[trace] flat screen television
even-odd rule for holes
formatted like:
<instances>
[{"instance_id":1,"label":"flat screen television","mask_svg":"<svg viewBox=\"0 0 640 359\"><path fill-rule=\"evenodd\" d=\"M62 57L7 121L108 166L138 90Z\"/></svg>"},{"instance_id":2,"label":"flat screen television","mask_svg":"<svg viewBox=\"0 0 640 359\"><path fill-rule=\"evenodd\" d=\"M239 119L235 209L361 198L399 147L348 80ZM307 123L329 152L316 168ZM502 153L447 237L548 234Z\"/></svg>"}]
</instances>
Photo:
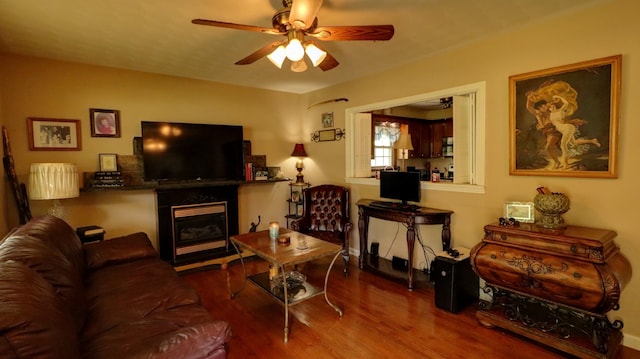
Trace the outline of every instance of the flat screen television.
<instances>
[{"instance_id":1,"label":"flat screen television","mask_svg":"<svg viewBox=\"0 0 640 359\"><path fill-rule=\"evenodd\" d=\"M227 181L244 180L243 126L142 121L142 134L144 177L145 181Z\"/></svg>"},{"instance_id":2,"label":"flat screen television","mask_svg":"<svg viewBox=\"0 0 640 359\"><path fill-rule=\"evenodd\" d=\"M404 172L382 171L380 174L380 197L388 199L400 200L404 206L409 202L419 202L421 198L421 180L419 172Z\"/></svg>"}]
</instances>

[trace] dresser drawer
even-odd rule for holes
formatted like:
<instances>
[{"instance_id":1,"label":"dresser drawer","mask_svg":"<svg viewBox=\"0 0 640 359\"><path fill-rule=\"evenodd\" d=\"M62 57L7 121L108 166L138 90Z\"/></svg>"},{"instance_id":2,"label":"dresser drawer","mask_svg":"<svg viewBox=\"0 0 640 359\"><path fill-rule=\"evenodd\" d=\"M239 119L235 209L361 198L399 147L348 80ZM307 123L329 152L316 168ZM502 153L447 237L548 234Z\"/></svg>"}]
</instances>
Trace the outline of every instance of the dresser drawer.
<instances>
[{"instance_id":1,"label":"dresser drawer","mask_svg":"<svg viewBox=\"0 0 640 359\"><path fill-rule=\"evenodd\" d=\"M613 240L617 234L613 231L587 228L583 227L572 227L559 231L552 231L539 228L533 224L522 223L519 227L508 227L496 225L485 225L485 242L500 244L513 247L530 249L545 253L576 258L595 263L604 263L619 251Z\"/></svg>"},{"instance_id":2,"label":"dresser drawer","mask_svg":"<svg viewBox=\"0 0 640 359\"><path fill-rule=\"evenodd\" d=\"M616 255L606 264L600 264L564 256L552 255L539 251L488 242L481 242L471 250L471 262L476 273L489 284L506 289L594 313L606 313L617 304L621 290L621 284L617 274L619 270L630 272L630 266L627 260L621 255ZM624 277L622 285L626 284Z\"/></svg>"}]
</instances>

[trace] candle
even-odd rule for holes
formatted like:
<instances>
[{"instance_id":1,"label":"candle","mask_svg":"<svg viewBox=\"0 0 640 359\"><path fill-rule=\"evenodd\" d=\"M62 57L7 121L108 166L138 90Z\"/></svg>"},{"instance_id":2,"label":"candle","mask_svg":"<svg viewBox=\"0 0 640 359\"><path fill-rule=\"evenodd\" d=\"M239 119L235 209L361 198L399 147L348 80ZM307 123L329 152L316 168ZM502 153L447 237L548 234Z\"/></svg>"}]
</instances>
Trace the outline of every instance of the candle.
<instances>
[{"instance_id":1,"label":"candle","mask_svg":"<svg viewBox=\"0 0 640 359\"><path fill-rule=\"evenodd\" d=\"M271 240L274 240L278 238L279 234L279 223L277 222L270 222L269 227L269 236Z\"/></svg>"}]
</instances>

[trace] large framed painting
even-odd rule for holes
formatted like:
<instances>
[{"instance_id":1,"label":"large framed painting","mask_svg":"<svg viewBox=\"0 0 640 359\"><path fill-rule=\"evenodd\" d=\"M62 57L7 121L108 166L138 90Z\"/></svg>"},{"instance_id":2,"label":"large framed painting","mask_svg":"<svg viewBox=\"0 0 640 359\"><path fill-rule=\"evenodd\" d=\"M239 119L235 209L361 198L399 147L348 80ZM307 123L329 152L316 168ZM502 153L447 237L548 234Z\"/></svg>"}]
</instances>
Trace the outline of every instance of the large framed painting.
<instances>
[{"instance_id":1,"label":"large framed painting","mask_svg":"<svg viewBox=\"0 0 640 359\"><path fill-rule=\"evenodd\" d=\"M510 175L518 175L584 177L617 178L616 164L619 104L621 81L621 54L604 58L522 74L509 77L510 103Z\"/></svg>"}]
</instances>

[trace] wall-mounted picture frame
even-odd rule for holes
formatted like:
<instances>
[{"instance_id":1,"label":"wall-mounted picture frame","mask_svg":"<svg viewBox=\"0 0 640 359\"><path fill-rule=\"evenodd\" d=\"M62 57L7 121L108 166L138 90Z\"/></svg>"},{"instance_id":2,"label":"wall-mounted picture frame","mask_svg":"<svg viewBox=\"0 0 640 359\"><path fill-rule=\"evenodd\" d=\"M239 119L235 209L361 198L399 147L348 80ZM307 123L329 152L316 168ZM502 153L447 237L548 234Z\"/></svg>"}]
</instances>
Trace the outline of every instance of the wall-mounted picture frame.
<instances>
[{"instance_id":1,"label":"wall-mounted picture frame","mask_svg":"<svg viewBox=\"0 0 640 359\"><path fill-rule=\"evenodd\" d=\"M334 125L334 119L333 112L327 112L322 114L322 124L323 128L327 128L335 126Z\"/></svg>"},{"instance_id":2,"label":"wall-mounted picture frame","mask_svg":"<svg viewBox=\"0 0 640 359\"><path fill-rule=\"evenodd\" d=\"M117 160L117 156L118 155L114 154L101 153L100 155L99 153L99 167L101 172L111 172L119 170L118 169Z\"/></svg>"},{"instance_id":3,"label":"wall-mounted picture frame","mask_svg":"<svg viewBox=\"0 0 640 359\"><path fill-rule=\"evenodd\" d=\"M343 129L334 129L315 131L311 136L312 141L317 142L338 141L344 137L345 133Z\"/></svg>"},{"instance_id":4,"label":"wall-mounted picture frame","mask_svg":"<svg viewBox=\"0 0 640 359\"><path fill-rule=\"evenodd\" d=\"M527 223L533 223L535 220L535 208L533 202L517 202L511 201L505 203L504 207L503 218L512 218L520 222Z\"/></svg>"},{"instance_id":5,"label":"wall-mounted picture frame","mask_svg":"<svg viewBox=\"0 0 640 359\"><path fill-rule=\"evenodd\" d=\"M90 111L91 137L113 137L117 138L121 137L120 124L120 110L98 109L91 108Z\"/></svg>"},{"instance_id":6,"label":"wall-mounted picture frame","mask_svg":"<svg viewBox=\"0 0 640 359\"><path fill-rule=\"evenodd\" d=\"M27 122L29 141L29 149L36 151L77 151L82 150L80 124L80 120L66 119L38 118L28 118Z\"/></svg>"},{"instance_id":7,"label":"wall-mounted picture frame","mask_svg":"<svg viewBox=\"0 0 640 359\"><path fill-rule=\"evenodd\" d=\"M510 76L509 81L510 105L510 175L617 178L617 144L619 105L621 82L621 55L607 57L523 74Z\"/></svg>"}]
</instances>

